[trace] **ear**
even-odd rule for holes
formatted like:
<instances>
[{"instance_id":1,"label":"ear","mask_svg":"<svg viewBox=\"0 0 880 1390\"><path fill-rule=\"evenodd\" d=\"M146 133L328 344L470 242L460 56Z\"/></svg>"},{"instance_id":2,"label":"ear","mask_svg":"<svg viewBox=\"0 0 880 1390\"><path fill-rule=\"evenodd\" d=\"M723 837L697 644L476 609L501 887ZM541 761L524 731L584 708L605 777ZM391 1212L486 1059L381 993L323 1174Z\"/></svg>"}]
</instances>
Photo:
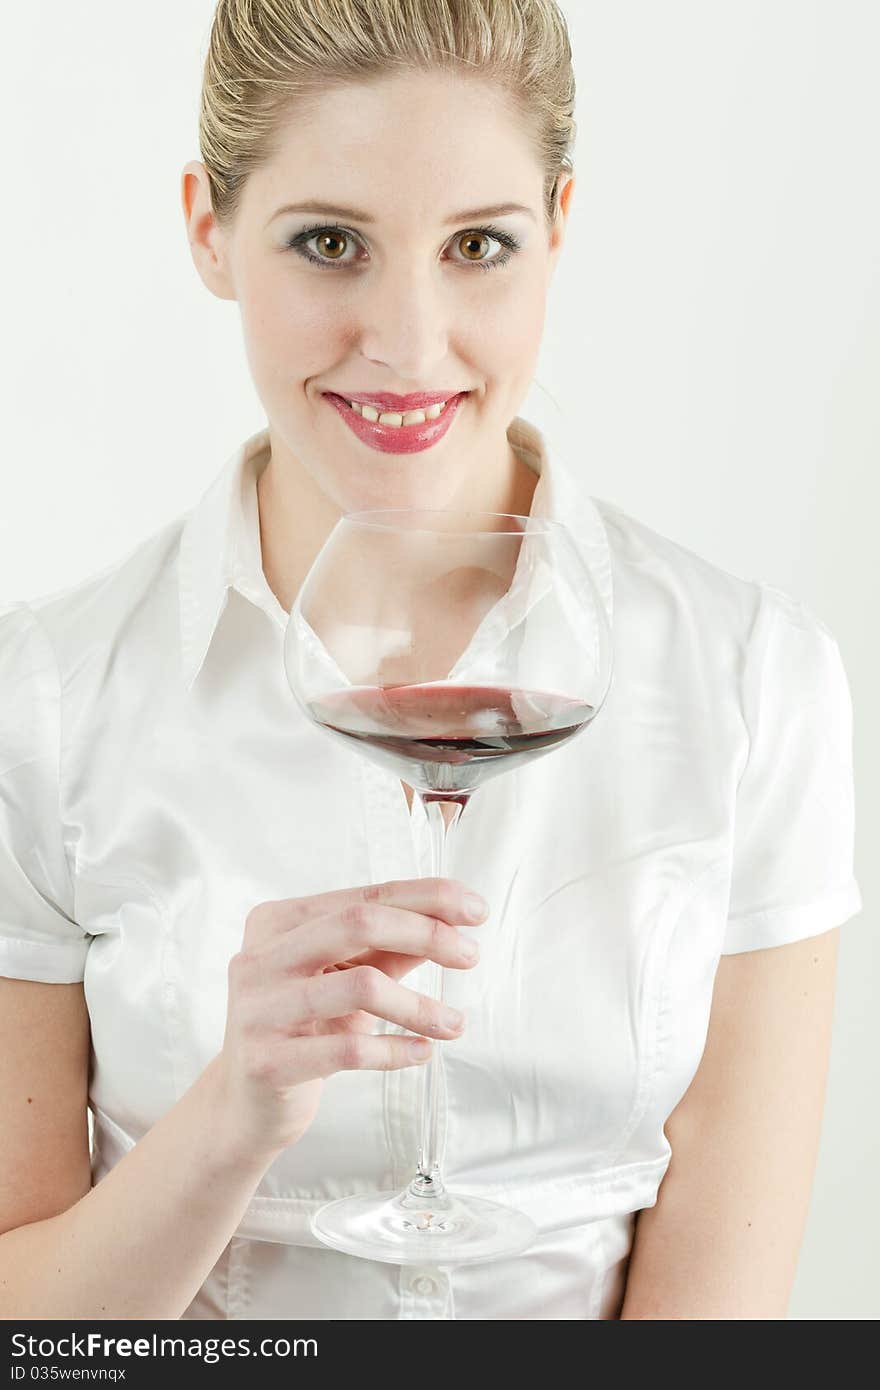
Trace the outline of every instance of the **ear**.
<instances>
[{"instance_id":1,"label":"ear","mask_svg":"<svg viewBox=\"0 0 880 1390\"><path fill-rule=\"evenodd\" d=\"M203 163L194 160L185 164L181 177L181 199L192 258L202 281L211 292L221 299L233 300L237 299L228 264L227 238L216 222L213 212L207 171Z\"/></svg>"},{"instance_id":2,"label":"ear","mask_svg":"<svg viewBox=\"0 0 880 1390\"><path fill-rule=\"evenodd\" d=\"M569 211L569 206L575 183L575 176L573 171L560 177L565 180L560 189L558 197L559 206L562 211L564 217L567 219Z\"/></svg>"},{"instance_id":3,"label":"ear","mask_svg":"<svg viewBox=\"0 0 880 1390\"><path fill-rule=\"evenodd\" d=\"M557 182L557 209L555 221L550 236L550 249L551 273L555 266L560 252L564 243L565 233L575 181L574 172L561 174Z\"/></svg>"}]
</instances>

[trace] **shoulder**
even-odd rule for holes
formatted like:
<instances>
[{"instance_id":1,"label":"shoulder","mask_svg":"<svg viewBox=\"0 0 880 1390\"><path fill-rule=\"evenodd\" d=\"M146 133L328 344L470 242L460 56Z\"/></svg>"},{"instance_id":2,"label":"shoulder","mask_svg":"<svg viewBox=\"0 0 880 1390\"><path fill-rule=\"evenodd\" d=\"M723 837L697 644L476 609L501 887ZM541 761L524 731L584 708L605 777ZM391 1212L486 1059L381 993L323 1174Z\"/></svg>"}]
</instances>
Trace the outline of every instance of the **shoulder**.
<instances>
[{"instance_id":1,"label":"shoulder","mask_svg":"<svg viewBox=\"0 0 880 1390\"><path fill-rule=\"evenodd\" d=\"M615 591L622 617L627 603L643 614L653 604L656 611L693 622L695 632L705 637L734 637L738 646L761 648L773 626L796 628L817 638L834 639L829 627L799 597L767 581L727 570L701 553L670 538L605 498L592 498L603 522L615 578Z\"/></svg>"},{"instance_id":2,"label":"shoulder","mask_svg":"<svg viewBox=\"0 0 880 1390\"><path fill-rule=\"evenodd\" d=\"M725 569L705 556L665 535L606 499L593 498L604 524L611 554L617 566L623 570L642 575L656 584L676 593L681 599L695 602L720 600L747 607L756 601L755 581Z\"/></svg>"},{"instance_id":3,"label":"shoulder","mask_svg":"<svg viewBox=\"0 0 880 1390\"><path fill-rule=\"evenodd\" d=\"M12 663L23 660L26 651L52 655L58 666L62 686L81 664L100 651L107 653L126 636L148 628L157 617L177 617L177 561L181 536L189 513L182 513L155 531L114 562L64 588L30 598L6 603L0 609L0 661Z\"/></svg>"}]
</instances>

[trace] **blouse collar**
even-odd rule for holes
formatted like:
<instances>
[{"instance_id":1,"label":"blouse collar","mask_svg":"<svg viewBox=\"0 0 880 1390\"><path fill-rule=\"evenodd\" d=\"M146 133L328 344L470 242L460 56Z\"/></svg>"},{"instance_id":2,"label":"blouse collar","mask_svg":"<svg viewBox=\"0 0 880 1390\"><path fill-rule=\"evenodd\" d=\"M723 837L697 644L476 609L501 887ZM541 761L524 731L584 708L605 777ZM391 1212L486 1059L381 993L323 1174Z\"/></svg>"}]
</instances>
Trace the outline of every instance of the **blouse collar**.
<instances>
[{"instance_id":1,"label":"blouse collar","mask_svg":"<svg viewBox=\"0 0 880 1390\"><path fill-rule=\"evenodd\" d=\"M269 430L266 426L245 440L232 454L195 507L187 515L180 542L179 585L183 678L189 692L202 666L232 588L264 610L283 629L289 618L269 585L262 568L257 481L270 456ZM572 468L554 450L548 449L541 431L521 417L515 417L508 427L507 438L525 463L540 476L532 498L531 514L563 522L568 527L583 558L592 573L611 625L613 614L613 594L610 552L605 527L597 503L586 491Z\"/></svg>"}]
</instances>

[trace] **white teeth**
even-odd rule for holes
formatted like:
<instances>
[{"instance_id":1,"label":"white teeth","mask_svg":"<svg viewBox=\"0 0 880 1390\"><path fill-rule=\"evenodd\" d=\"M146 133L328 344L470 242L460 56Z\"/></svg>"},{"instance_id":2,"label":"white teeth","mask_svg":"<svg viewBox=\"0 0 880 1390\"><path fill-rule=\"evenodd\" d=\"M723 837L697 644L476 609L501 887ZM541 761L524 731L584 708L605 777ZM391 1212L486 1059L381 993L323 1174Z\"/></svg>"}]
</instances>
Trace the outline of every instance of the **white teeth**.
<instances>
[{"instance_id":1,"label":"white teeth","mask_svg":"<svg viewBox=\"0 0 880 1390\"><path fill-rule=\"evenodd\" d=\"M417 424L436 419L445 407L447 402L438 402L424 409L409 411L402 414L397 412L385 412L381 413L373 407L350 401L348 403L353 410L367 420L380 423L394 427Z\"/></svg>"}]
</instances>

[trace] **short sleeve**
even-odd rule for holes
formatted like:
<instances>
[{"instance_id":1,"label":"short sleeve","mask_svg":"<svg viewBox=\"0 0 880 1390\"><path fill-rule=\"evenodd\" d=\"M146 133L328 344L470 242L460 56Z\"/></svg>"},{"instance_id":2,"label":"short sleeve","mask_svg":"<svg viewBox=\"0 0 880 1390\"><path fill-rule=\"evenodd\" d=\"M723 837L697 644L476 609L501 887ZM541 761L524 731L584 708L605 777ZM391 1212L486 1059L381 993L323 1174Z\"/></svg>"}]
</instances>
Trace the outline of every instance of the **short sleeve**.
<instances>
[{"instance_id":1,"label":"short sleeve","mask_svg":"<svg viewBox=\"0 0 880 1390\"><path fill-rule=\"evenodd\" d=\"M800 602L779 589L761 583L759 605L744 665L742 685L743 711L749 734L749 752L737 789L729 908L722 955L785 944L834 929L862 910L862 899L854 874L854 839L853 714L847 677L837 642L826 626Z\"/></svg>"},{"instance_id":2,"label":"short sleeve","mask_svg":"<svg viewBox=\"0 0 880 1390\"><path fill-rule=\"evenodd\" d=\"M60 720L61 713L59 677L53 649L41 623L25 603L17 603L0 611L0 976L54 983L72 983L83 979L90 937L74 921L73 887L63 841L59 797Z\"/></svg>"}]
</instances>

